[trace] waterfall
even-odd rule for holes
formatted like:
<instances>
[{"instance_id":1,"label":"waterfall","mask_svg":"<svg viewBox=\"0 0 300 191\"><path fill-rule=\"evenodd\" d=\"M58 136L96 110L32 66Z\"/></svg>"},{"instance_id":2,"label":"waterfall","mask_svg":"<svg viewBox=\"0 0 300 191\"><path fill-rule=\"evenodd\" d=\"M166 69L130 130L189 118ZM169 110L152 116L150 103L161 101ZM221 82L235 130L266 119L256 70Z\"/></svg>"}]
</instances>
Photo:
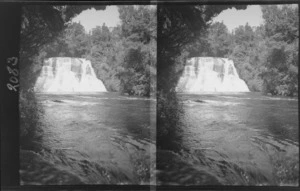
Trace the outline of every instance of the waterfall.
<instances>
[{"instance_id":1,"label":"waterfall","mask_svg":"<svg viewBox=\"0 0 300 191\"><path fill-rule=\"evenodd\" d=\"M41 72L36 82L34 89L37 92L105 92L107 91L102 81L97 78L93 69L90 61L82 58L58 57L53 57L45 60L43 64Z\"/></svg>"},{"instance_id":2,"label":"waterfall","mask_svg":"<svg viewBox=\"0 0 300 191\"><path fill-rule=\"evenodd\" d=\"M233 61L226 58L201 57L195 57L188 60L181 76L177 85L176 90L179 92L193 93L200 92L250 92L244 80L240 79L235 67Z\"/></svg>"}]
</instances>

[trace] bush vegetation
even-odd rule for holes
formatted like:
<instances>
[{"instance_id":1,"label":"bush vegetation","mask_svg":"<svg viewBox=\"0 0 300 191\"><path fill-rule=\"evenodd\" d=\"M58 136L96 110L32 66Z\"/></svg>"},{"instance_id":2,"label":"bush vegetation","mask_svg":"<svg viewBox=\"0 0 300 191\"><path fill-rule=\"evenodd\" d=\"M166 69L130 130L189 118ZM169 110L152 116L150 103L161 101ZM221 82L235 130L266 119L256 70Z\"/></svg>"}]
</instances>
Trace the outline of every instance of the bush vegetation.
<instances>
[{"instance_id":1,"label":"bush vegetation","mask_svg":"<svg viewBox=\"0 0 300 191\"><path fill-rule=\"evenodd\" d=\"M70 23L64 30L59 33L58 37L43 46L39 51L38 57L40 57L38 65L41 67L41 60L51 57L70 57L87 58L91 61L96 73L97 77L102 80L108 91L112 91L124 93L131 95L146 96L155 95L156 87L156 23L156 9L148 6L119 6L121 25L109 29L105 24L96 27L88 34L80 23Z\"/></svg>"},{"instance_id":2,"label":"bush vegetation","mask_svg":"<svg viewBox=\"0 0 300 191\"><path fill-rule=\"evenodd\" d=\"M251 91L257 91L274 95L291 96L296 96L298 91L298 75L299 23L298 7L294 7L290 5L276 6L278 5L261 5L264 22L260 27L250 27L248 23L244 26L240 26L230 33L225 24L218 22L209 25L200 37L186 49L189 53L189 56L199 56L226 57L233 60L240 76L247 84Z\"/></svg>"}]
</instances>

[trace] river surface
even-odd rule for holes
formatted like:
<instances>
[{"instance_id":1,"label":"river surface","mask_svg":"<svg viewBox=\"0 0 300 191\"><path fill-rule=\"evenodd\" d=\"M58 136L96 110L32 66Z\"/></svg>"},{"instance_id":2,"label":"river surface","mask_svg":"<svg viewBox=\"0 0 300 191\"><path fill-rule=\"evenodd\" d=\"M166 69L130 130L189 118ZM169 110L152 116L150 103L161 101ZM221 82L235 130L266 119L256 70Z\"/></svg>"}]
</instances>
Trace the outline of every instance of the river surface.
<instances>
[{"instance_id":1,"label":"river surface","mask_svg":"<svg viewBox=\"0 0 300 191\"><path fill-rule=\"evenodd\" d=\"M175 147L167 150L158 150L157 157L158 165L158 184L191 185L270 185L297 186L299 183L299 137L298 100L279 97L264 96L254 93L242 93L238 94L212 94L198 95L178 94L183 110L181 118L182 125L179 138L173 141Z\"/></svg>"},{"instance_id":2,"label":"river surface","mask_svg":"<svg viewBox=\"0 0 300 191\"><path fill-rule=\"evenodd\" d=\"M25 185L30 184L35 184L37 185L46 184L149 184L154 181L151 172L155 166L155 134L156 104L155 100L124 96L112 93L99 93L97 94L36 94L38 102L42 107L43 113L40 120L42 125L42 135L40 140L31 140L28 145L21 147L20 157L21 165L21 184Z\"/></svg>"}]
</instances>

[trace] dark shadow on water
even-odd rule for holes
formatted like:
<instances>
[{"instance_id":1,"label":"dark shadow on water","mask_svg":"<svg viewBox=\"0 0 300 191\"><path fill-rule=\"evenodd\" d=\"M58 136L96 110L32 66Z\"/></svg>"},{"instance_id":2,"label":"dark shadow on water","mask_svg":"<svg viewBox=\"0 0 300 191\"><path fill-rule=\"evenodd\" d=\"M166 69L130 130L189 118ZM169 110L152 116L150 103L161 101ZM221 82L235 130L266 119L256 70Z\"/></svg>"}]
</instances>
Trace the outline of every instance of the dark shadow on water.
<instances>
[{"instance_id":1,"label":"dark shadow on water","mask_svg":"<svg viewBox=\"0 0 300 191\"><path fill-rule=\"evenodd\" d=\"M182 123L183 111L184 113L182 106L179 101L175 93L172 93L168 95L159 95L158 99L157 110L157 149L162 150L168 150L176 152L180 151L182 148L182 142L181 144L182 136L182 129L184 124Z\"/></svg>"},{"instance_id":2,"label":"dark shadow on water","mask_svg":"<svg viewBox=\"0 0 300 191\"><path fill-rule=\"evenodd\" d=\"M221 185L220 181L215 177L204 169L199 166L194 164L191 159L190 149L184 146L183 140L185 124L183 121L184 115L183 105L182 104L175 93L172 93L168 95L161 95L158 97L157 114L157 153L156 157L157 167L157 185L199 185L203 184L208 185ZM204 160L205 156L200 150L197 154Z\"/></svg>"},{"instance_id":3,"label":"dark shadow on water","mask_svg":"<svg viewBox=\"0 0 300 191\"><path fill-rule=\"evenodd\" d=\"M23 90L25 91L21 91L19 101L20 99L20 105L19 109L20 117L20 149L27 150L37 151L41 150L41 145L40 143L43 137L43 129L41 128L42 124L40 120L40 119L43 115L44 111L42 107L38 104L37 98L33 92L28 90Z\"/></svg>"}]
</instances>

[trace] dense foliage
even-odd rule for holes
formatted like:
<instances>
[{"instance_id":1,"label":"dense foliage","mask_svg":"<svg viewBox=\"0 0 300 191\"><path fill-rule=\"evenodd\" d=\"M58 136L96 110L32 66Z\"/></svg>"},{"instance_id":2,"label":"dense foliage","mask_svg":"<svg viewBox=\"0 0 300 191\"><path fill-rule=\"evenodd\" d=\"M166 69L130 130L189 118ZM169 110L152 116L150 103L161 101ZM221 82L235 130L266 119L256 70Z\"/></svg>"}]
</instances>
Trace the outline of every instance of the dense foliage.
<instances>
[{"instance_id":1,"label":"dense foliage","mask_svg":"<svg viewBox=\"0 0 300 191\"><path fill-rule=\"evenodd\" d=\"M81 12L81 11L92 7L98 10L102 10L105 9L105 6L50 6L32 5L22 6L21 31L20 55L21 85L22 90L29 90L33 85L35 81L37 76L32 74L35 70L36 65L40 65L42 61L43 57L40 52L42 48L52 41L57 38L60 33L66 28L66 24L70 22L72 18Z\"/></svg>"},{"instance_id":2,"label":"dense foliage","mask_svg":"<svg viewBox=\"0 0 300 191\"><path fill-rule=\"evenodd\" d=\"M258 27L251 27L247 24L244 26L240 26L230 33L224 24L217 22L210 25L207 29L187 50L190 57L195 56L227 57L233 59L241 78L244 79L251 91L259 91L275 95L279 95L290 96L297 95L298 89L298 66L299 24L298 7L294 7L286 5L280 7L275 5L261 6L263 14L264 24Z\"/></svg>"},{"instance_id":3,"label":"dense foliage","mask_svg":"<svg viewBox=\"0 0 300 191\"><path fill-rule=\"evenodd\" d=\"M194 44L197 39L201 38L202 34L204 34L212 20L212 18L218 15L222 11L228 8L236 7L237 8L247 8L243 5L236 6L232 5L217 5L219 6L211 5L161 5L158 10L158 64L159 62L158 71L159 72L158 79L158 91L166 93L169 93L174 91L176 85L180 75L180 71L184 65L182 61L188 56L187 52L190 52L189 47ZM200 46L203 46L202 42Z\"/></svg>"},{"instance_id":4,"label":"dense foliage","mask_svg":"<svg viewBox=\"0 0 300 191\"><path fill-rule=\"evenodd\" d=\"M119 8L120 12L120 16L122 23L122 36L124 40L123 47L124 45L125 55L124 60L122 65L124 69L119 75L120 76L122 91L131 94L144 95L148 96L151 94L155 95L156 91L156 51L157 29L156 8L150 8L146 6L139 6L137 9L132 6L123 6Z\"/></svg>"},{"instance_id":5,"label":"dense foliage","mask_svg":"<svg viewBox=\"0 0 300 191\"><path fill-rule=\"evenodd\" d=\"M85 31L83 26L79 23L72 23L55 38L40 49L39 54L39 62L48 57L55 57L60 56L86 58L90 60L96 72L97 77L102 80L109 91L117 91L131 95L148 96L155 93L156 89L156 14L156 10L147 6L119 6L121 25L109 29L105 24L95 27L88 35Z\"/></svg>"},{"instance_id":6,"label":"dense foliage","mask_svg":"<svg viewBox=\"0 0 300 191\"><path fill-rule=\"evenodd\" d=\"M262 73L262 77L264 84L264 91L272 93L272 94L287 95L289 96L297 94L298 90L298 72L299 62L298 58L299 46L299 19L298 6L294 8L290 6L283 6L281 9L277 6L262 6L263 16L265 23L264 27L265 29L265 46L267 47L266 54L266 60L263 60L264 69Z\"/></svg>"}]
</instances>

